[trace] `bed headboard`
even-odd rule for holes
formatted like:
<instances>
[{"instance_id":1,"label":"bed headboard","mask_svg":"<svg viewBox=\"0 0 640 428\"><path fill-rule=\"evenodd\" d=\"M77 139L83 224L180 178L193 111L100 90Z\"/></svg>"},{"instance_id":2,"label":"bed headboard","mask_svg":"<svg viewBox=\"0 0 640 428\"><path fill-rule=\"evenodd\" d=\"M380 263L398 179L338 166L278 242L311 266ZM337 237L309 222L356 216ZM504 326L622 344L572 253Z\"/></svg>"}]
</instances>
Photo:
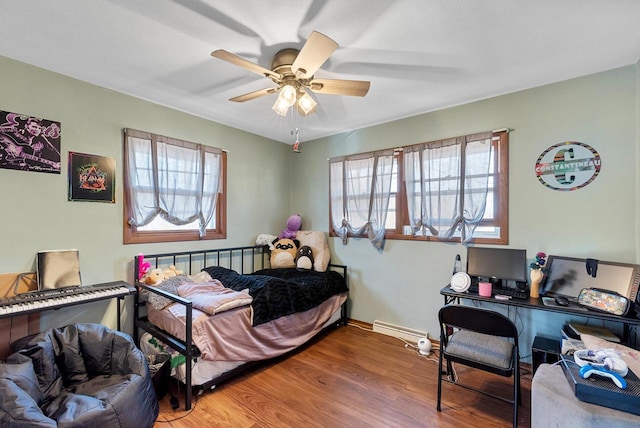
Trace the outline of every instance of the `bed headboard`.
<instances>
[{"instance_id":1,"label":"bed headboard","mask_svg":"<svg viewBox=\"0 0 640 428\"><path fill-rule=\"evenodd\" d=\"M268 247L264 246L247 246L239 247L188 251L156 254L144 254L143 259L139 256L134 257L134 280L138 280L139 267L143 260L151 265L150 269L160 268L165 269L172 265L186 274L191 275L198 273L205 267L210 266L222 266L236 271L243 274L252 273L259 269L263 269L269 266L269 256Z\"/></svg>"}]
</instances>

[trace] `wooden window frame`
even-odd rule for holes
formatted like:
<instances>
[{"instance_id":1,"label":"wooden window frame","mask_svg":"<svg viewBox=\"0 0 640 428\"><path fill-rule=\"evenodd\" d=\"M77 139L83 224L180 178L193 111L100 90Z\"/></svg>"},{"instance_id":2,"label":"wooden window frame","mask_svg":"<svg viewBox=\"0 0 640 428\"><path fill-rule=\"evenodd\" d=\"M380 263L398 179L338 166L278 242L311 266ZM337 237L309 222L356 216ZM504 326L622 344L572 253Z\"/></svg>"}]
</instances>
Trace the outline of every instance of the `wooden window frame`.
<instances>
[{"instance_id":1,"label":"wooden window frame","mask_svg":"<svg viewBox=\"0 0 640 428\"><path fill-rule=\"evenodd\" d=\"M124 175L123 230L123 240L124 244L158 243L164 242L198 241L207 240L226 239L226 233L227 189L226 185L227 179L227 152L221 151L221 172L222 176L218 196L215 214L216 222L216 229L206 229L205 236L201 237L198 230L147 231L138 231L136 227L128 224L128 220L131 214L130 211L131 206L130 199L131 195L130 188L127 178L129 165L126 161L128 155L127 148L127 138L125 133L124 140ZM168 137L161 137L166 140Z\"/></svg>"},{"instance_id":2,"label":"wooden window frame","mask_svg":"<svg viewBox=\"0 0 640 428\"><path fill-rule=\"evenodd\" d=\"M496 149L493 153L495 169L494 176L494 183L495 189L493 193L494 199L494 220L490 222L482 221L479 226L486 225L494 226L499 228L499 235L495 237L475 237L469 242L475 244L485 244L508 245L509 237L508 223L509 209L508 196L509 192L508 179L509 170L508 131L493 131L492 142ZM394 191L396 198L396 229L386 229L385 238L395 240L446 242L459 242L461 237L455 236L449 239L444 239L432 236L425 236L419 235L415 236L402 234L403 226L409 224L408 213L408 207L406 197L403 164L403 151L399 148L395 154L397 161L398 186ZM330 217L329 223L330 236L337 236L332 230ZM331 217L331 205L329 211Z\"/></svg>"}]
</instances>

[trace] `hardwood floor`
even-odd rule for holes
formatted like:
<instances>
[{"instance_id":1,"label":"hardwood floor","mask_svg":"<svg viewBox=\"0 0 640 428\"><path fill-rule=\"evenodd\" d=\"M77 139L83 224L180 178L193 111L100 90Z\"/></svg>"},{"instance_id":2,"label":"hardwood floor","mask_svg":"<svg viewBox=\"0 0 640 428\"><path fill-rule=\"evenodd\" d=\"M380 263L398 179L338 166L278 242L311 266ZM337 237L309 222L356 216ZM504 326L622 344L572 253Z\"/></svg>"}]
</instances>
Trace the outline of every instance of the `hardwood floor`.
<instances>
[{"instance_id":1,"label":"hardwood floor","mask_svg":"<svg viewBox=\"0 0 640 428\"><path fill-rule=\"evenodd\" d=\"M188 412L184 411L184 397L180 396L181 408L172 411L169 394L160 401L160 413L155 427L426 427L508 427L512 425L512 408L510 404L443 382L442 412L436 412L437 382L437 357L432 353L433 362L407 348L401 340L369 331L355 325L351 325L333 330L294 354L256 368L241 376L195 398L193 409ZM507 397L512 393L512 379L485 373L458 365L456 369L460 380ZM530 393L531 375L527 367L522 370L522 404L519 409L519 427L530 427Z\"/></svg>"}]
</instances>

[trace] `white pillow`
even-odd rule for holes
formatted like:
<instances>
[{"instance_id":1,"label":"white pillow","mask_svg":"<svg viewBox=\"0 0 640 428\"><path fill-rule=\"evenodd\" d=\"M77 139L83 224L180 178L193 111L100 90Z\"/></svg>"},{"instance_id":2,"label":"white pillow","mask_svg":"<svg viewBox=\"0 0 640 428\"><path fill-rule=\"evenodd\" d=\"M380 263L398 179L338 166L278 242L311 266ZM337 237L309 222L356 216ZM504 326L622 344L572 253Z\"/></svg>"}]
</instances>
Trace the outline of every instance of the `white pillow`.
<instances>
[{"instance_id":1,"label":"white pillow","mask_svg":"<svg viewBox=\"0 0 640 428\"><path fill-rule=\"evenodd\" d=\"M300 243L300 247L307 245L311 248L314 260L314 271L323 272L327 270L330 260L330 252L325 232L319 231L297 231L296 238Z\"/></svg>"}]
</instances>

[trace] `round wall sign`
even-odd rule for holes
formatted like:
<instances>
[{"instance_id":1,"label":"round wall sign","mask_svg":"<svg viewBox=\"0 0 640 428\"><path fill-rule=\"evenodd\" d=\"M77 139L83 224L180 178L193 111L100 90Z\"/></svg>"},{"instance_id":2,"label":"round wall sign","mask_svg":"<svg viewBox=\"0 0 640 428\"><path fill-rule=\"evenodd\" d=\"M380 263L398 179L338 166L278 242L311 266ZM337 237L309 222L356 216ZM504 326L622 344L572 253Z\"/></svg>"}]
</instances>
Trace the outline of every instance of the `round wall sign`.
<instances>
[{"instance_id":1,"label":"round wall sign","mask_svg":"<svg viewBox=\"0 0 640 428\"><path fill-rule=\"evenodd\" d=\"M597 151L588 145L580 142L568 141L551 146L541 154L537 160L535 167L536 175L539 181L545 186L553 190L566 191L576 190L587 185L593 181L599 173L601 166L601 159Z\"/></svg>"}]
</instances>

